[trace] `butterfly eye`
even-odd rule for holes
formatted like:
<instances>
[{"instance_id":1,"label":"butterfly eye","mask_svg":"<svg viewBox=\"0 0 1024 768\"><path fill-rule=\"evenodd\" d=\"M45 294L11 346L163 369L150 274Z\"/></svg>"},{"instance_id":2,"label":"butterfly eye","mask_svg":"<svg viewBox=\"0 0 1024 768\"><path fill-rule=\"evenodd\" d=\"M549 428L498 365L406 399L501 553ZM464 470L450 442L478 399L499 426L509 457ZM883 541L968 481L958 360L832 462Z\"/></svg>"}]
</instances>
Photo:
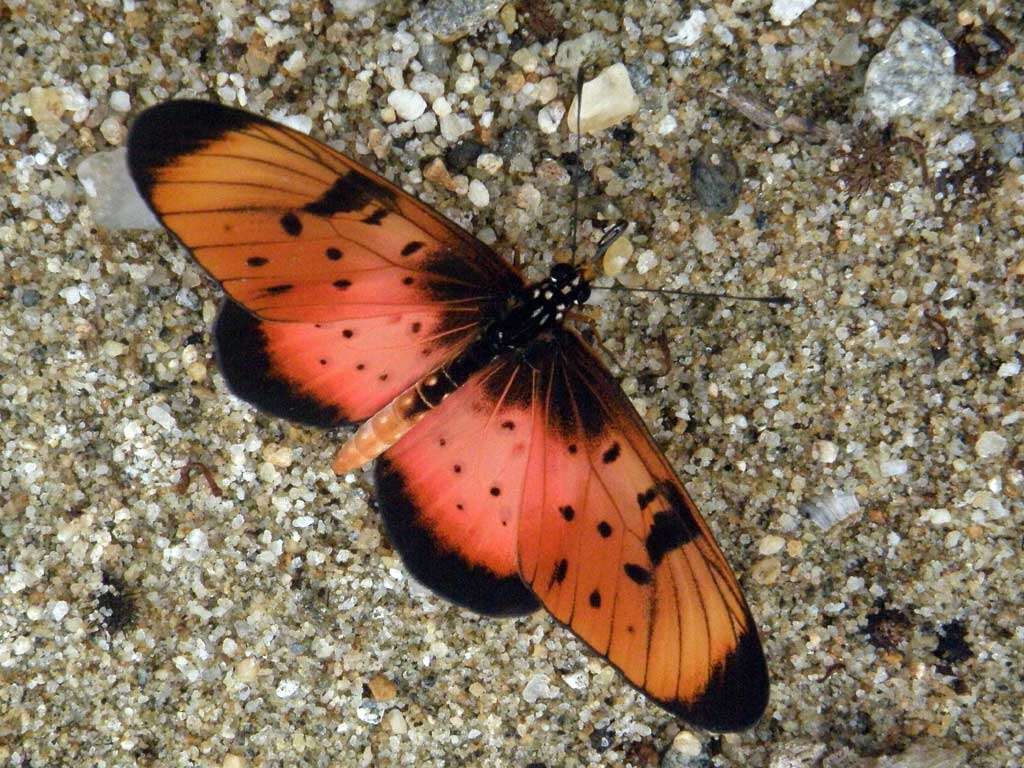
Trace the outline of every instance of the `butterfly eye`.
<instances>
[{"instance_id":1,"label":"butterfly eye","mask_svg":"<svg viewBox=\"0 0 1024 768\"><path fill-rule=\"evenodd\" d=\"M564 263L556 263L552 268L550 274L551 280L560 285L569 283L576 274L576 269L571 265Z\"/></svg>"}]
</instances>

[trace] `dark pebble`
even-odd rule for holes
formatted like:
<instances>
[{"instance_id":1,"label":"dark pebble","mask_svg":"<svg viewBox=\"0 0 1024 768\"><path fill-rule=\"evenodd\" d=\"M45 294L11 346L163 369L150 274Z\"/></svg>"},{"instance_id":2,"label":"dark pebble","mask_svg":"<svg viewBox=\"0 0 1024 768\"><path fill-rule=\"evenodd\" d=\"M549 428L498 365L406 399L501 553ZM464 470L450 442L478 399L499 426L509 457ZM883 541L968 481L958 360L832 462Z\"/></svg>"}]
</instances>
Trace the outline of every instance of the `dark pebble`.
<instances>
[{"instance_id":1,"label":"dark pebble","mask_svg":"<svg viewBox=\"0 0 1024 768\"><path fill-rule=\"evenodd\" d=\"M20 298L22 305L26 307L33 307L37 305L41 298L41 294L35 289L30 288L22 291Z\"/></svg>"},{"instance_id":2,"label":"dark pebble","mask_svg":"<svg viewBox=\"0 0 1024 768\"><path fill-rule=\"evenodd\" d=\"M445 165L451 173L460 173L475 162L484 149L483 145L473 139L464 139L448 149L445 154Z\"/></svg>"},{"instance_id":3,"label":"dark pebble","mask_svg":"<svg viewBox=\"0 0 1024 768\"><path fill-rule=\"evenodd\" d=\"M504 132L499 143L498 153L507 163L517 154L523 154L529 157L533 151L534 133L520 126L514 126Z\"/></svg>"},{"instance_id":4,"label":"dark pebble","mask_svg":"<svg viewBox=\"0 0 1024 768\"><path fill-rule=\"evenodd\" d=\"M595 729L590 735L590 744L595 751L602 753L612 746L615 736L614 732L609 729Z\"/></svg>"},{"instance_id":5,"label":"dark pebble","mask_svg":"<svg viewBox=\"0 0 1024 768\"><path fill-rule=\"evenodd\" d=\"M729 215L735 210L738 204L741 185L741 178L739 168L731 153L722 147L707 144L691 163L691 179L695 195L701 207L710 212L721 215Z\"/></svg>"}]
</instances>

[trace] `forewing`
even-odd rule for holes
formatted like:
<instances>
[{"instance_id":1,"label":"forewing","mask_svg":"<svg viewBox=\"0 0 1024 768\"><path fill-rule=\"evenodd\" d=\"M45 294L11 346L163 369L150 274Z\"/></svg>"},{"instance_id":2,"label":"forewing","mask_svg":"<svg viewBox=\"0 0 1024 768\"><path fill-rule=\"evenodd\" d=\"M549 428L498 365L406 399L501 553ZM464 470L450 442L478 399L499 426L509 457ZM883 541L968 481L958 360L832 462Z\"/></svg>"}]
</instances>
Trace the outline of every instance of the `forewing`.
<instances>
[{"instance_id":1,"label":"forewing","mask_svg":"<svg viewBox=\"0 0 1024 768\"><path fill-rule=\"evenodd\" d=\"M553 616L570 627L585 642L615 665L631 682L669 710L695 725L717 731L741 730L757 721L767 704L769 680L756 626L730 567L687 492L610 373L575 334L563 330L553 346L551 365L539 365L544 375L536 394L542 405L534 409L535 423L526 476L543 487L525 494L517 532L519 565L522 577Z\"/></svg>"},{"instance_id":2,"label":"forewing","mask_svg":"<svg viewBox=\"0 0 1024 768\"><path fill-rule=\"evenodd\" d=\"M236 304L255 317L246 324L228 304L219 322L218 343L224 373L233 390L263 409L282 415L305 413L310 424L362 420L424 374L452 356L505 296L523 286L520 276L485 245L391 183L329 147L305 135L246 112L202 101L171 101L147 110L134 122L128 143L128 165L141 194L163 223L185 244ZM233 361L258 360L261 366L235 365ZM368 346L376 346L377 359L367 360Z\"/></svg>"}]
</instances>

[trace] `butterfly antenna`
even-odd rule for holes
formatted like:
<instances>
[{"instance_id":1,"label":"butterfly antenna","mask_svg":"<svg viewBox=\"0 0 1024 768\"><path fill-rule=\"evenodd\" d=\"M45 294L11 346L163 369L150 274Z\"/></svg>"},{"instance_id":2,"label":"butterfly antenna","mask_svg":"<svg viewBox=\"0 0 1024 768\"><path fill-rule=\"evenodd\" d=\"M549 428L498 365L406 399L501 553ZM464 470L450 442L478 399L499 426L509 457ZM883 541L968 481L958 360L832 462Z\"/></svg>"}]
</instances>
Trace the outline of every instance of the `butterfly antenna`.
<instances>
[{"instance_id":1,"label":"butterfly antenna","mask_svg":"<svg viewBox=\"0 0 1024 768\"><path fill-rule=\"evenodd\" d=\"M743 301L747 301L777 305L788 305L794 303L792 298L784 296L747 296L722 293L686 291L674 289L655 289L633 288L616 284L611 286L590 285L592 290L606 290L618 292L643 293L653 293L698 298Z\"/></svg>"},{"instance_id":2,"label":"butterfly antenna","mask_svg":"<svg viewBox=\"0 0 1024 768\"><path fill-rule=\"evenodd\" d=\"M576 150L577 169L574 175L574 194L573 213L571 225L571 241L572 263L575 267L577 260L577 232L580 196L580 171L582 166L581 145L581 129L582 93L584 70L582 66L577 70L576 97L576 131L577 135Z\"/></svg>"}]
</instances>

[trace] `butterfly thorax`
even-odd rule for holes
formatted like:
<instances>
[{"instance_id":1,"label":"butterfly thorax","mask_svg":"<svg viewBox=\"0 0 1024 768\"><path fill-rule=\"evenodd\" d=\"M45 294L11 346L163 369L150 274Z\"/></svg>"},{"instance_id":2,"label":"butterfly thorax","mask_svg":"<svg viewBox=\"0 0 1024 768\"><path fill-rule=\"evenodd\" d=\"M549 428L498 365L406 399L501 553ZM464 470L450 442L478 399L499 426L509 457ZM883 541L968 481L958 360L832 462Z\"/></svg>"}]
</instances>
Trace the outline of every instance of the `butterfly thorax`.
<instances>
[{"instance_id":1,"label":"butterfly thorax","mask_svg":"<svg viewBox=\"0 0 1024 768\"><path fill-rule=\"evenodd\" d=\"M545 330L561 323L569 310L586 302L590 294L590 287L579 269L567 264L555 264L547 278L528 287L511 299L504 313L484 330L482 341L489 346L495 355L509 351L521 349Z\"/></svg>"}]
</instances>

